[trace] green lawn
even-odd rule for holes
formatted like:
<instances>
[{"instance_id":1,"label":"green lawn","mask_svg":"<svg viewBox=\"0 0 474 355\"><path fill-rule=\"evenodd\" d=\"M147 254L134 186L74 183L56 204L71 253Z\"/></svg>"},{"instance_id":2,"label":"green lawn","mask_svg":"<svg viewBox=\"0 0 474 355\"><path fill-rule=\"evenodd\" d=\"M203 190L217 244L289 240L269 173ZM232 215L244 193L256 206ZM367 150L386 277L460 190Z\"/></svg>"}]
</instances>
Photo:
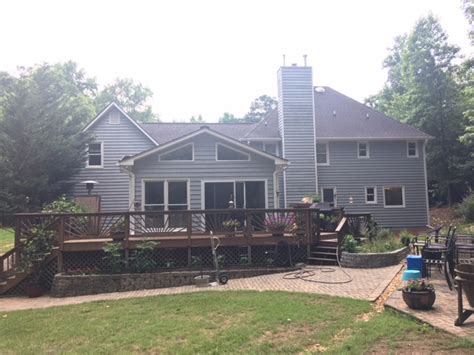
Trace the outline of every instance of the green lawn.
<instances>
[{"instance_id":1,"label":"green lawn","mask_svg":"<svg viewBox=\"0 0 474 355\"><path fill-rule=\"evenodd\" d=\"M176 353L183 354L206 353L291 353L324 351L328 353L401 352L420 350L424 352L447 350L467 351L473 343L434 330L411 319L391 311L374 314L368 302L334 297L282 292L209 292L92 303L39 310L20 311L0 314L0 354L55 353L67 352L76 353Z\"/></svg>"},{"instance_id":2,"label":"green lawn","mask_svg":"<svg viewBox=\"0 0 474 355\"><path fill-rule=\"evenodd\" d=\"M14 245L14 235L13 230L0 228L0 255L1 255L11 249Z\"/></svg>"}]
</instances>

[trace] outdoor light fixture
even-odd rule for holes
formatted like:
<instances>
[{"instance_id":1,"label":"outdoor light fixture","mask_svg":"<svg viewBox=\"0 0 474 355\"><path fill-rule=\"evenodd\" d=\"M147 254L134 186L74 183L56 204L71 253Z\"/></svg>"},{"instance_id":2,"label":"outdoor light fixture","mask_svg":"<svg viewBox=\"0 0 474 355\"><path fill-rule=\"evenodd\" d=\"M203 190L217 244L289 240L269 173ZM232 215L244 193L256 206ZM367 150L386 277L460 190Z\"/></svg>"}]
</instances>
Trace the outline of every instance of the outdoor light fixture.
<instances>
[{"instance_id":1,"label":"outdoor light fixture","mask_svg":"<svg viewBox=\"0 0 474 355\"><path fill-rule=\"evenodd\" d=\"M81 184L85 184L85 186L88 192L88 195L92 195L91 194L92 189L93 191L94 185L99 184L99 182L91 180L86 180L88 181L82 181Z\"/></svg>"},{"instance_id":2,"label":"outdoor light fixture","mask_svg":"<svg viewBox=\"0 0 474 355\"><path fill-rule=\"evenodd\" d=\"M354 200L352 196L349 196L349 204L353 204Z\"/></svg>"}]
</instances>

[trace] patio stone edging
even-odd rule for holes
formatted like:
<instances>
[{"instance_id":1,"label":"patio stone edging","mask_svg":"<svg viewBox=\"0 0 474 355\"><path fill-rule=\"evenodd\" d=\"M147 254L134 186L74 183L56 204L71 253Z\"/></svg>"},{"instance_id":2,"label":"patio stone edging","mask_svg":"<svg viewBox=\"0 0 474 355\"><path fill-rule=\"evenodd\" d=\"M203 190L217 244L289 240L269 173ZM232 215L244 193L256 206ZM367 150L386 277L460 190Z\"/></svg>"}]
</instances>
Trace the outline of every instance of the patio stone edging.
<instances>
[{"instance_id":1,"label":"patio stone edging","mask_svg":"<svg viewBox=\"0 0 474 355\"><path fill-rule=\"evenodd\" d=\"M68 297L117 292L131 291L149 289L165 288L182 286L194 284L194 277L199 276L201 271L176 271L149 273L115 274L74 275L59 274L55 275L51 291L51 297ZM236 269L224 270L230 279L245 278L276 273L287 272L297 270L294 266L286 268L260 268ZM215 277L215 271L203 270L203 274Z\"/></svg>"},{"instance_id":2,"label":"patio stone edging","mask_svg":"<svg viewBox=\"0 0 474 355\"><path fill-rule=\"evenodd\" d=\"M376 268L394 265L398 264L402 260L408 255L409 251L409 247L403 247L394 251L383 253L350 253L343 251L340 263L341 263L341 266L348 268Z\"/></svg>"}]
</instances>

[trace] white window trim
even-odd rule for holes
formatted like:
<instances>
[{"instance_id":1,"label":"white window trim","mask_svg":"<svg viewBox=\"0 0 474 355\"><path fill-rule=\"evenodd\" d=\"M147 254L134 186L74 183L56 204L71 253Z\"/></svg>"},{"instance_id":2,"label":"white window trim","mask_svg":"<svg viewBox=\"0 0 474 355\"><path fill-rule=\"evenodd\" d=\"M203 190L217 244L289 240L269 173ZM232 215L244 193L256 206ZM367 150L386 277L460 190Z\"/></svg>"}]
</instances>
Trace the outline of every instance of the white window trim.
<instances>
[{"instance_id":1,"label":"white window trim","mask_svg":"<svg viewBox=\"0 0 474 355\"><path fill-rule=\"evenodd\" d=\"M327 202L323 200L324 198L323 190L326 189L331 189L333 190L334 202L334 207L337 207L337 190L336 186L322 186L320 190L321 192L321 201L323 202ZM330 203L329 201L328 203Z\"/></svg>"},{"instance_id":2,"label":"white window trim","mask_svg":"<svg viewBox=\"0 0 474 355\"><path fill-rule=\"evenodd\" d=\"M243 178L237 179L224 179L212 180L214 179L206 180L201 180L201 196L204 196L201 200L201 209L205 211L205 183L233 183L233 197L234 207L236 204L236 183L257 182L264 182L265 194L265 209L269 209L268 192L268 179ZM246 202L244 196L244 200L246 204ZM275 204L275 201L272 202Z\"/></svg>"},{"instance_id":3,"label":"white window trim","mask_svg":"<svg viewBox=\"0 0 474 355\"><path fill-rule=\"evenodd\" d=\"M404 208L406 207L405 192L405 186L383 186L382 188L383 194L384 208ZM385 189L388 188L401 188L402 190L402 194L403 204L401 205L386 205L385 193Z\"/></svg>"},{"instance_id":4,"label":"white window trim","mask_svg":"<svg viewBox=\"0 0 474 355\"><path fill-rule=\"evenodd\" d=\"M159 155L159 159L157 159L161 162L168 162L181 163L194 162L194 144L192 141L191 143L185 144L178 147L162 153L162 154ZM160 158L164 155L166 155L175 151L183 148L187 146L190 145L192 146L192 159L190 160L163 160Z\"/></svg>"},{"instance_id":5,"label":"white window trim","mask_svg":"<svg viewBox=\"0 0 474 355\"><path fill-rule=\"evenodd\" d=\"M369 159L370 157L370 146L368 141L358 141L357 144L357 158L360 159ZM365 144L366 146L366 156L361 156L360 153L360 144Z\"/></svg>"},{"instance_id":6,"label":"white window trim","mask_svg":"<svg viewBox=\"0 0 474 355\"><path fill-rule=\"evenodd\" d=\"M377 187L375 186L367 186L363 189L365 189L365 203L368 204L377 204ZM374 201L368 201L367 196L368 196L367 189L369 188L373 188L374 190Z\"/></svg>"},{"instance_id":7,"label":"white window trim","mask_svg":"<svg viewBox=\"0 0 474 355\"><path fill-rule=\"evenodd\" d=\"M318 155L317 148L317 144L324 144L326 147L326 163L317 163L317 166L328 166L330 165L329 154L329 143L327 142L320 142L316 144L316 163L317 161L317 153Z\"/></svg>"},{"instance_id":8,"label":"white window trim","mask_svg":"<svg viewBox=\"0 0 474 355\"><path fill-rule=\"evenodd\" d=\"M116 111L111 111L108 116L109 120L109 124L112 125L120 125L121 117L120 112ZM113 122L112 117L113 114L117 114L117 118L118 118L117 122Z\"/></svg>"},{"instance_id":9,"label":"white window trim","mask_svg":"<svg viewBox=\"0 0 474 355\"><path fill-rule=\"evenodd\" d=\"M416 141L407 141L406 150L407 148L407 157L410 158L417 158L419 157L419 153L418 142ZM409 145L410 143L414 143L415 145L415 150L416 154L414 155L409 155Z\"/></svg>"},{"instance_id":10,"label":"white window trim","mask_svg":"<svg viewBox=\"0 0 474 355\"><path fill-rule=\"evenodd\" d=\"M90 143L91 144L100 144L101 146L101 164L99 165L89 165L89 143L87 146L87 151L86 168L89 169L100 169L104 168L104 142L100 141L95 141Z\"/></svg>"},{"instance_id":11,"label":"white window trim","mask_svg":"<svg viewBox=\"0 0 474 355\"><path fill-rule=\"evenodd\" d=\"M216 143L215 146L215 160L221 162L229 162L246 161L250 161L250 155L237 149L225 144L221 143ZM248 159L229 160L224 160L218 159L218 146L223 146L238 153L242 154L248 157L246 158Z\"/></svg>"},{"instance_id":12,"label":"white window trim","mask_svg":"<svg viewBox=\"0 0 474 355\"><path fill-rule=\"evenodd\" d=\"M164 182L164 197L163 204L147 204L149 205L164 206L164 211L168 211L169 202L169 198L168 193L169 192L168 187L169 182L186 182L187 194L187 205L190 210L190 179L176 178L159 179L149 178L145 178L141 180L141 208L144 212L145 208L145 186L147 182ZM171 206L181 205L183 204L171 204Z\"/></svg>"}]
</instances>

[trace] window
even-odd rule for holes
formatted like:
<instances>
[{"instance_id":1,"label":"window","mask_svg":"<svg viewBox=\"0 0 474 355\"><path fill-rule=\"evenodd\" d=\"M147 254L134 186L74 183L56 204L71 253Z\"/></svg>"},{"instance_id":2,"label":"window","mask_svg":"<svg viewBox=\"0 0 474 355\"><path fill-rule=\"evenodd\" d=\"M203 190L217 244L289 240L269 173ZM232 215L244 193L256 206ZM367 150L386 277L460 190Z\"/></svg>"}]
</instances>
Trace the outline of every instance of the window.
<instances>
[{"instance_id":1,"label":"window","mask_svg":"<svg viewBox=\"0 0 474 355\"><path fill-rule=\"evenodd\" d=\"M329 165L329 154L328 143L318 143L317 145L316 143L317 159L317 164L320 165Z\"/></svg>"},{"instance_id":2,"label":"window","mask_svg":"<svg viewBox=\"0 0 474 355\"><path fill-rule=\"evenodd\" d=\"M335 188L322 188L322 202L324 202L328 203L332 206L335 206L336 204L336 197Z\"/></svg>"},{"instance_id":3,"label":"window","mask_svg":"<svg viewBox=\"0 0 474 355\"><path fill-rule=\"evenodd\" d=\"M159 160L162 161L192 161L193 159L193 143L180 147L167 153L160 155Z\"/></svg>"},{"instance_id":4,"label":"window","mask_svg":"<svg viewBox=\"0 0 474 355\"><path fill-rule=\"evenodd\" d=\"M387 207L405 207L405 196L404 187L384 187L384 206Z\"/></svg>"},{"instance_id":5,"label":"window","mask_svg":"<svg viewBox=\"0 0 474 355\"><path fill-rule=\"evenodd\" d=\"M366 204L376 204L377 202L377 200L376 187L366 187L365 190L365 200Z\"/></svg>"},{"instance_id":6,"label":"window","mask_svg":"<svg viewBox=\"0 0 474 355\"><path fill-rule=\"evenodd\" d=\"M116 111L113 111L109 113L109 124L113 125L117 125L120 124L120 112Z\"/></svg>"},{"instance_id":7,"label":"window","mask_svg":"<svg viewBox=\"0 0 474 355\"><path fill-rule=\"evenodd\" d=\"M414 158L418 157L418 147L417 142L407 142L407 155L408 157L412 157Z\"/></svg>"},{"instance_id":8,"label":"window","mask_svg":"<svg viewBox=\"0 0 474 355\"><path fill-rule=\"evenodd\" d=\"M250 146L254 148L263 150L264 148L264 146L263 142L257 141L253 141L249 143Z\"/></svg>"},{"instance_id":9,"label":"window","mask_svg":"<svg viewBox=\"0 0 474 355\"><path fill-rule=\"evenodd\" d=\"M250 158L248 154L240 152L231 148L221 144L217 144L216 147L217 152L216 157L218 161L241 161L245 160L246 161L250 160Z\"/></svg>"},{"instance_id":10,"label":"window","mask_svg":"<svg viewBox=\"0 0 474 355\"><path fill-rule=\"evenodd\" d=\"M370 154L369 150L369 146L368 142L358 142L358 153L357 157L360 158L369 158Z\"/></svg>"},{"instance_id":11,"label":"window","mask_svg":"<svg viewBox=\"0 0 474 355\"><path fill-rule=\"evenodd\" d=\"M102 154L103 156L102 147L102 143L90 143L88 146L88 156L87 167L102 167L102 159L103 161Z\"/></svg>"},{"instance_id":12,"label":"window","mask_svg":"<svg viewBox=\"0 0 474 355\"><path fill-rule=\"evenodd\" d=\"M144 181L144 211L180 211L188 209L188 185L187 181ZM171 228L186 227L186 215L178 212L176 213L151 215L147 216L145 223L147 228L163 228L167 227Z\"/></svg>"}]
</instances>

